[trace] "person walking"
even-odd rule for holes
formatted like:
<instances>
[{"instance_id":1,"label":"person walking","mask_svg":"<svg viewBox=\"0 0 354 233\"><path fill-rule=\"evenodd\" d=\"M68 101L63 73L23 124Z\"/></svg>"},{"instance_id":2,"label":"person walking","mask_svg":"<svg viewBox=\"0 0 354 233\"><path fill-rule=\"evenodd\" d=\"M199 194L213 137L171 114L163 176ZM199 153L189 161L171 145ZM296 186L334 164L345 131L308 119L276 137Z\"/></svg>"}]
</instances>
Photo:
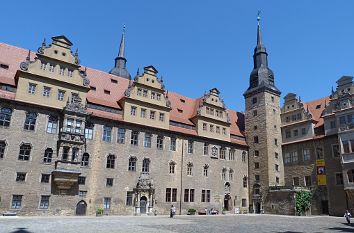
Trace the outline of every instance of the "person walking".
<instances>
[{"instance_id":1,"label":"person walking","mask_svg":"<svg viewBox=\"0 0 354 233\"><path fill-rule=\"evenodd\" d=\"M350 215L350 213L347 209L344 215L345 218L348 224L350 224L351 213Z\"/></svg>"},{"instance_id":2,"label":"person walking","mask_svg":"<svg viewBox=\"0 0 354 233\"><path fill-rule=\"evenodd\" d=\"M176 206L175 208L172 204L171 206L170 211L170 218L173 218L176 212Z\"/></svg>"}]
</instances>

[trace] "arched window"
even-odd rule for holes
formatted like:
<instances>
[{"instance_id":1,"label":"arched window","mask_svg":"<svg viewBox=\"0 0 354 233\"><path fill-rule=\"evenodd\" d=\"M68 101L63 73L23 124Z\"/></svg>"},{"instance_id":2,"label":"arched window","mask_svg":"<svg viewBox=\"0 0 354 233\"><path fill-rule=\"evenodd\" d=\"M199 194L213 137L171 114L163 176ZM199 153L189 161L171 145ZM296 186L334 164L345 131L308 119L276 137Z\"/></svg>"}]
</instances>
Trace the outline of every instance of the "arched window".
<instances>
[{"instance_id":1,"label":"arched window","mask_svg":"<svg viewBox=\"0 0 354 233\"><path fill-rule=\"evenodd\" d=\"M247 182L248 184L247 177L248 176L244 176L243 181L243 187L246 188L247 188Z\"/></svg>"},{"instance_id":2,"label":"arched window","mask_svg":"<svg viewBox=\"0 0 354 233\"><path fill-rule=\"evenodd\" d=\"M43 159L44 164L45 163L51 163L52 159L53 151L51 148L47 148L45 151Z\"/></svg>"},{"instance_id":3,"label":"arched window","mask_svg":"<svg viewBox=\"0 0 354 233\"><path fill-rule=\"evenodd\" d=\"M142 168L142 172L149 173L149 171L150 159L146 158L143 160Z\"/></svg>"},{"instance_id":4,"label":"arched window","mask_svg":"<svg viewBox=\"0 0 354 233\"><path fill-rule=\"evenodd\" d=\"M229 160L235 160L235 149L230 149L229 152Z\"/></svg>"},{"instance_id":5,"label":"arched window","mask_svg":"<svg viewBox=\"0 0 354 233\"><path fill-rule=\"evenodd\" d=\"M50 115L48 119L47 129L47 133L55 134L57 132L58 122L58 118L56 116L52 116Z\"/></svg>"},{"instance_id":6,"label":"arched window","mask_svg":"<svg viewBox=\"0 0 354 233\"><path fill-rule=\"evenodd\" d=\"M233 169L230 169L229 172L229 180L232 181L233 180L233 176L234 172Z\"/></svg>"},{"instance_id":7,"label":"arched window","mask_svg":"<svg viewBox=\"0 0 354 233\"><path fill-rule=\"evenodd\" d=\"M207 164L205 164L203 168L204 168L203 171L203 176L208 177L208 173L209 165Z\"/></svg>"},{"instance_id":8,"label":"arched window","mask_svg":"<svg viewBox=\"0 0 354 233\"><path fill-rule=\"evenodd\" d=\"M81 166L83 166L87 167L89 164L89 154L87 153L85 153L82 155Z\"/></svg>"},{"instance_id":9,"label":"arched window","mask_svg":"<svg viewBox=\"0 0 354 233\"><path fill-rule=\"evenodd\" d=\"M26 114L25 124L24 125L24 129L29 130L34 130L35 128L36 121L37 115L37 114L38 113L30 112Z\"/></svg>"},{"instance_id":10,"label":"arched window","mask_svg":"<svg viewBox=\"0 0 354 233\"><path fill-rule=\"evenodd\" d=\"M226 148L220 148L220 159L226 159Z\"/></svg>"},{"instance_id":11,"label":"arched window","mask_svg":"<svg viewBox=\"0 0 354 233\"><path fill-rule=\"evenodd\" d=\"M22 144L20 147L20 151L19 153L18 160L22 160L27 161L30 159L30 155L31 151L32 148L30 144Z\"/></svg>"},{"instance_id":12,"label":"arched window","mask_svg":"<svg viewBox=\"0 0 354 233\"><path fill-rule=\"evenodd\" d=\"M348 170L347 173L349 183L350 182L354 182L354 170L352 169L353 170Z\"/></svg>"},{"instance_id":13,"label":"arched window","mask_svg":"<svg viewBox=\"0 0 354 233\"><path fill-rule=\"evenodd\" d=\"M107 163L106 167L108 168L112 168L113 169L115 165L115 155L111 154L109 154L107 158Z\"/></svg>"},{"instance_id":14,"label":"arched window","mask_svg":"<svg viewBox=\"0 0 354 233\"><path fill-rule=\"evenodd\" d=\"M136 171L136 161L137 161L136 157L131 157L129 158L128 169L130 171Z\"/></svg>"},{"instance_id":15,"label":"arched window","mask_svg":"<svg viewBox=\"0 0 354 233\"><path fill-rule=\"evenodd\" d=\"M187 168L187 175L192 176L193 175L192 171L193 165L193 163L189 162L188 161Z\"/></svg>"},{"instance_id":16,"label":"arched window","mask_svg":"<svg viewBox=\"0 0 354 233\"><path fill-rule=\"evenodd\" d=\"M169 164L169 172L170 174L174 174L175 172L175 167L176 163L173 161L172 160Z\"/></svg>"},{"instance_id":17,"label":"arched window","mask_svg":"<svg viewBox=\"0 0 354 233\"><path fill-rule=\"evenodd\" d=\"M8 108L2 108L0 111L0 126L9 126L10 124L12 113L12 109Z\"/></svg>"},{"instance_id":18,"label":"arched window","mask_svg":"<svg viewBox=\"0 0 354 233\"><path fill-rule=\"evenodd\" d=\"M227 170L228 169L224 168L222 170L222 180L226 180L226 174Z\"/></svg>"}]
</instances>

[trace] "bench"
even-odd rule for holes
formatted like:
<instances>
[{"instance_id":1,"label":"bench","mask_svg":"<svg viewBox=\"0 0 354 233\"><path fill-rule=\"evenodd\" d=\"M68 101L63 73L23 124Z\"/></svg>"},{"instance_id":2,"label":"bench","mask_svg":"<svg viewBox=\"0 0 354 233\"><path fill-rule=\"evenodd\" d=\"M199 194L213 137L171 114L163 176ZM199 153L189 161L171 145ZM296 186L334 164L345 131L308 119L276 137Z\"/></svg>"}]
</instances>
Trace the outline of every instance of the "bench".
<instances>
[{"instance_id":1,"label":"bench","mask_svg":"<svg viewBox=\"0 0 354 233\"><path fill-rule=\"evenodd\" d=\"M5 212L4 211L3 216L17 216L17 213L15 212Z\"/></svg>"}]
</instances>

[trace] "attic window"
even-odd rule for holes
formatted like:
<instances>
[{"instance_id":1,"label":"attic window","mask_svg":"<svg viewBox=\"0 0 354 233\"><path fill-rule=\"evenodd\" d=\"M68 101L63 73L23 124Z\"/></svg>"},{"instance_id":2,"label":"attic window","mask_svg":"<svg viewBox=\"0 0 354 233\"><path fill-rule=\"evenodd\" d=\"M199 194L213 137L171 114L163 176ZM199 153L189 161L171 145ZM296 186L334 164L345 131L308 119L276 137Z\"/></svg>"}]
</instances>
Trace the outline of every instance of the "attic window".
<instances>
[{"instance_id":1,"label":"attic window","mask_svg":"<svg viewBox=\"0 0 354 233\"><path fill-rule=\"evenodd\" d=\"M118 81L114 79L113 79L111 79L111 83L116 83L117 85Z\"/></svg>"},{"instance_id":2,"label":"attic window","mask_svg":"<svg viewBox=\"0 0 354 233\"><path fill-rule=\"evenodd\" d=\"M56 50L53 52L56 54L58 54L58 51Z\"/></svg>"},{"instance_id":3,"label":"attic window","mask_svg":"<svg viewBox=\"0 0 354 233\"><path fill-rule=\"evenodd\" d=\"M110 95L110 91L108 90L104 90L104 93Z\"/></svg>"},{"instance_id":4,"label":"attic window","mask_svg":"<svg viewBox=\"0 0 354 233\"><path fill-rule=\"evenodd\" d=\"M90 88L92 91L96 91L96 87L90 86Z\"/></svg>"},{"instance_id":5,"label":"attic window","mask_svg":"<svg viewBox=\"0 0 354 233\"><path fill-rule=\"evenodd\" d=\"M184 103L185 103L185 100L184 99L180 99L181 102Z\"/></svg>"},{"instance_id":6,"label":"attic window","mask_svg":"<svg viewBox=\"0 0 354 233\"><path fill-rule=\"evenodd\" d=\"M179 113L183 113L183 110L178 108L179 109L177 109Z\"/></svg>"},{"instance_id":7,"label":"attic window","mask_svg":"<svg viewBox=\"0 0 354 233\"><path fill-rule=\"evenodd\" d=\"M316 106L316 109L319 109L321 106L321 104L320 104Z\"/></svg>"},{"instance_id":8,"label":"attic window","mask_svg":"<svg viewBox=\"0 0 354 233\"><path fill-rule=\"evenodd\" d=\"M64 52L63 51L62 56L66 56L66 53Z\"/></svg>"},{"instance_id":9,"label":"attic window","mask_svg":"<svg viewBox=\"0 0 354 233\"><path fill-rule=\"evenodd\" d=\"M9 65L4 64L0 64L0 68L5 69L9 69Z\"/></svg>"}]
</instances>

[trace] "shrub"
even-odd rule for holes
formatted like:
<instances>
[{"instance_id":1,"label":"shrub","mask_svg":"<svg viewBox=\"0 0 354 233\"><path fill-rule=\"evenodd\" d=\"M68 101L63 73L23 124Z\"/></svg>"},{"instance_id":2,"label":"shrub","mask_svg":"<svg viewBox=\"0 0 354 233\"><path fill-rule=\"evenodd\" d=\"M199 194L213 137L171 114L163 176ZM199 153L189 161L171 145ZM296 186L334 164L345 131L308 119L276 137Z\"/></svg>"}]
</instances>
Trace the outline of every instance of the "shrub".
<instances>
[{"instance_id":1,"label":"shrub","mask_svg":"<svg viewBox=\"0 0 354 233\"><path fill-rule=\"evenodd\" d=\"M96 215L103 215L104 209L102 208L98 208L96 212Z\"/></svg>"},{"instance_id":2,"label":"shrub","mask_svg":"<svg viewBox=\"0 0 354 233\"><path fill-rule=\"evenodd\" d=\"M306 211L310 209L311 205L312 195L312 193L307 191L301 191L296 193L296 213L299 215L303 215Z\"/></svg>"},{"instance_id":3,"label":"shrub","mask_svg":"<svg viewBox=\"0 0 354 233\"><path fill-rule=\"evenodd\" d=\"M192 209L188 209L188 215L195 215L196 211L197 210L190 208Z\"/></svg>"}]
</instances>

